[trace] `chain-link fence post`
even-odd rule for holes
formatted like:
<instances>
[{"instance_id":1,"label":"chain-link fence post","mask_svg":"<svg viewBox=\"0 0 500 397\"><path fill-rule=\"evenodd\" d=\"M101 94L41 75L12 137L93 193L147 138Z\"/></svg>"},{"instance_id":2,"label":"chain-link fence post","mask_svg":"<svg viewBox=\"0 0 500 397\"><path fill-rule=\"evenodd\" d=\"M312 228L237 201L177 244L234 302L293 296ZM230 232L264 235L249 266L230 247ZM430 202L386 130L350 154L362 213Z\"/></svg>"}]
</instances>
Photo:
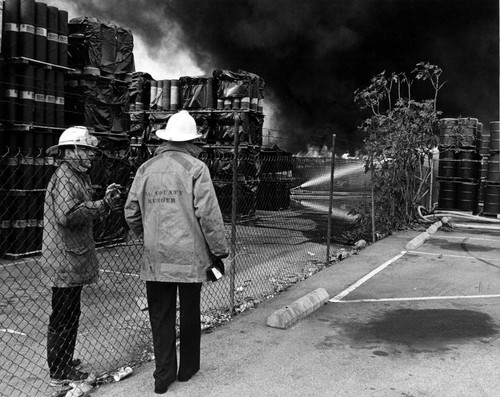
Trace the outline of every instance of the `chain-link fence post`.
<instances>
[{"instance_id":1,"label":"chain-link fence post","mask_svg":"<svg viewBox=\"0 0 500 397\"><path fill-rule=\"evenodd\" d=\"M327 239L326 262L327 266L330 262L331 231L332 229L331 225L332 219L333 197L334 170L335 160L335 142L336 134L332 134L331 164L330 179L329 201L329 205L327 225Z\"/></svg>"},{"instance_id":2,"label":"chain-link fence post","mask_svg":"<svg viewBox=\"0 0 500 397\"><path fill-rule=\"evenodd\" d=\"M230 259L231 266L230 269L230 304L231 312L233 312L235 305L235 288L236 246L236 225L238 201L238 171L239 127L239 116L238 112L234 112L234 148L233 159L232 198L231 227Z\"/></svg>"}]
</instances>

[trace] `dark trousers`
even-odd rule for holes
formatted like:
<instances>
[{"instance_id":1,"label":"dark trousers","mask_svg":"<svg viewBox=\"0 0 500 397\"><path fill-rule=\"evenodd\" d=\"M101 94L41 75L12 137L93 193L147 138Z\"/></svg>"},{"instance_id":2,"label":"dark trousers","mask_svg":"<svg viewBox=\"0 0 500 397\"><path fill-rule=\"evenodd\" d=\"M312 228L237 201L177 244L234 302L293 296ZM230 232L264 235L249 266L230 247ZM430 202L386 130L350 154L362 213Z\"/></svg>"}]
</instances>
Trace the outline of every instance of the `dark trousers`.
<instances>
[{"instance_id":1,"label":"dark trousers","mask_svg":"<svg viewBox=\"0 0 500 397\"><path fill-rule=\"evenodd\" d=\"M176 331L175 327L176 321L176 303L177 289L179 290L180 312L180 356L178 377L186 379L195 374L200 369L200 341L201 337L200 308L201 283L175 283L146 281L148 308L152 331L156 367L153 375L156 385L167 386L176 380L177 374Z\"/></svg>"},{"instance_id":2,"label":"dark trousers","mask_svg":"<svg viewBox=\"0 0 500 397\"><path fill-rule=\"evenodd\" d=\"M52 312L50 316L49 321L47 340L47 361L51 376L58 375L64 375L70 368L70 364L73 359L81 311L81 297L82 285L77 287L59 288L52 288Z\"/></svg>"}]
</instances>

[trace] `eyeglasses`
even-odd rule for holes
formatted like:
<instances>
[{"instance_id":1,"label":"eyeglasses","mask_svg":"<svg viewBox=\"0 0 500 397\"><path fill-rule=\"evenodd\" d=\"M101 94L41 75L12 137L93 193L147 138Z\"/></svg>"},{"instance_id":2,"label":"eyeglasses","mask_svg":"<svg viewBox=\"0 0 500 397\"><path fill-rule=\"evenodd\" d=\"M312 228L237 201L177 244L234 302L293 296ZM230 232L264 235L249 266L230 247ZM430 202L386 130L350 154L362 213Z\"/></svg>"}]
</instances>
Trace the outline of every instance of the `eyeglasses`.
<instances>
[{"instance_id":1,"label":"eyeglasses","mask_svg":"<svg viewBox=\"0 0 500 397\"><path fill-rule=\"evenodd\" d=\"M78 137L79 138L75 139L75 143L78 144L85 144L90 146L94 146L96 147L98 143L98 139L94 136L90 135L86 135L88 136Z\"/></svg>"}]
</instances>

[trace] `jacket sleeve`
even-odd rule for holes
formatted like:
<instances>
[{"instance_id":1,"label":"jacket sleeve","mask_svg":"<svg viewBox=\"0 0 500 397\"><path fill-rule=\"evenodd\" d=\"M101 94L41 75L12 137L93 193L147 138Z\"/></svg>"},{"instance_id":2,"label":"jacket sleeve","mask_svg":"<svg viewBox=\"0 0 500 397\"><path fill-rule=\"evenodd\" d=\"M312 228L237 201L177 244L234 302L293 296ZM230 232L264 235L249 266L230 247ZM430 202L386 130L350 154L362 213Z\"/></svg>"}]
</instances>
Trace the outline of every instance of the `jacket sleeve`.
<instances>
[{"instance_id":1,"label":"jacket sleeve","mask_svg":"<svg viewBox=\"0 0 500 397\"><path fill-rule=\"evenodd\" d=\"M137 191L138 185L138 180L136 176L133 182L128 195L124 208L124 216L127 223L132 231L140 238L142 238L144 233L143 229L142 216L141 209L139 204Z\"/></svg>"},{"instance_id":2,"label":"jacket sleeve","mask_svg":"<svg viewBox=\"0 0 500 397\"><path fill-rule=\"evenodd\" d=\"M193 190L195 214L199 222L206 241L212 254L218 257L223 258L228 256L228 248L225 236L225 228L221 212L210 175L208 167L203 166L198 174L194 176L194 185Z\"/></svg>"},{"instance_id":3,"label":"jacket sleeve","mask_svg":"<svg viewBox=\"0 0 500 397\"><path fill-rule=\"evenodd\" d=\"M82 201L78 198L82 196L78 191L78 187L68 178L64 177L57 180L53 186L52 193L54 201L54 211L57 223L65 227L73 227L85 224L94 219L105 215L109 212L109 208L103 200L91 201Z\"/></svg>"}]
</instances>

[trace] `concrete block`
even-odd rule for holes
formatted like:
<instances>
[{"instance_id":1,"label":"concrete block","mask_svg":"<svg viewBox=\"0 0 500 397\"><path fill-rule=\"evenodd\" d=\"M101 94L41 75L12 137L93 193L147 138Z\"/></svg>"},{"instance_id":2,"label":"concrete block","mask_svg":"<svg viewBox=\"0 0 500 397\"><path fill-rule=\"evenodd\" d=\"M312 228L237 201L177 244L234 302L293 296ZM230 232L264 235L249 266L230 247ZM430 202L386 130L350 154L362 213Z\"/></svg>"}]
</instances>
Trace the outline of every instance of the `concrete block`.
<instances>
[{"instance_id":1,"label":"concrete block","mask_svg":"<svg viewBox=\"0 0 500 397\"><path fill-rule=\"evenodd\" d=\"M448 223L450 218L444 217L442 221L438 221L433 224L427 228L426 232L422 233L410 241L406 246L406 250L414 250L418 248L442 227L444 223Z\"/></svg>"},{"instance_id":2,"label":"concrete block","mask_svg":"<svg viewBox=\"0 0 500 397\"><path fill-rule=\"evenodd\" d=\"M406 246L406 250L410 250L408 251L414 250L420 247L426 240L430 238L430 234L427 232L423 232L409 242L408 242Z\"/></svg>"},{"instance_id":3,"label":"concrete block","mask_svg":"<svg viewBox=\"0 0 500 397\"><path fill-rule=\"evenodd\" d=\"M305 317L329 301L329 296L325 289L319 288L302 297L290 304L272 313L267 319L267 326L276 328L285 329L299 320Z\"/></svg>"}]
</instances>

